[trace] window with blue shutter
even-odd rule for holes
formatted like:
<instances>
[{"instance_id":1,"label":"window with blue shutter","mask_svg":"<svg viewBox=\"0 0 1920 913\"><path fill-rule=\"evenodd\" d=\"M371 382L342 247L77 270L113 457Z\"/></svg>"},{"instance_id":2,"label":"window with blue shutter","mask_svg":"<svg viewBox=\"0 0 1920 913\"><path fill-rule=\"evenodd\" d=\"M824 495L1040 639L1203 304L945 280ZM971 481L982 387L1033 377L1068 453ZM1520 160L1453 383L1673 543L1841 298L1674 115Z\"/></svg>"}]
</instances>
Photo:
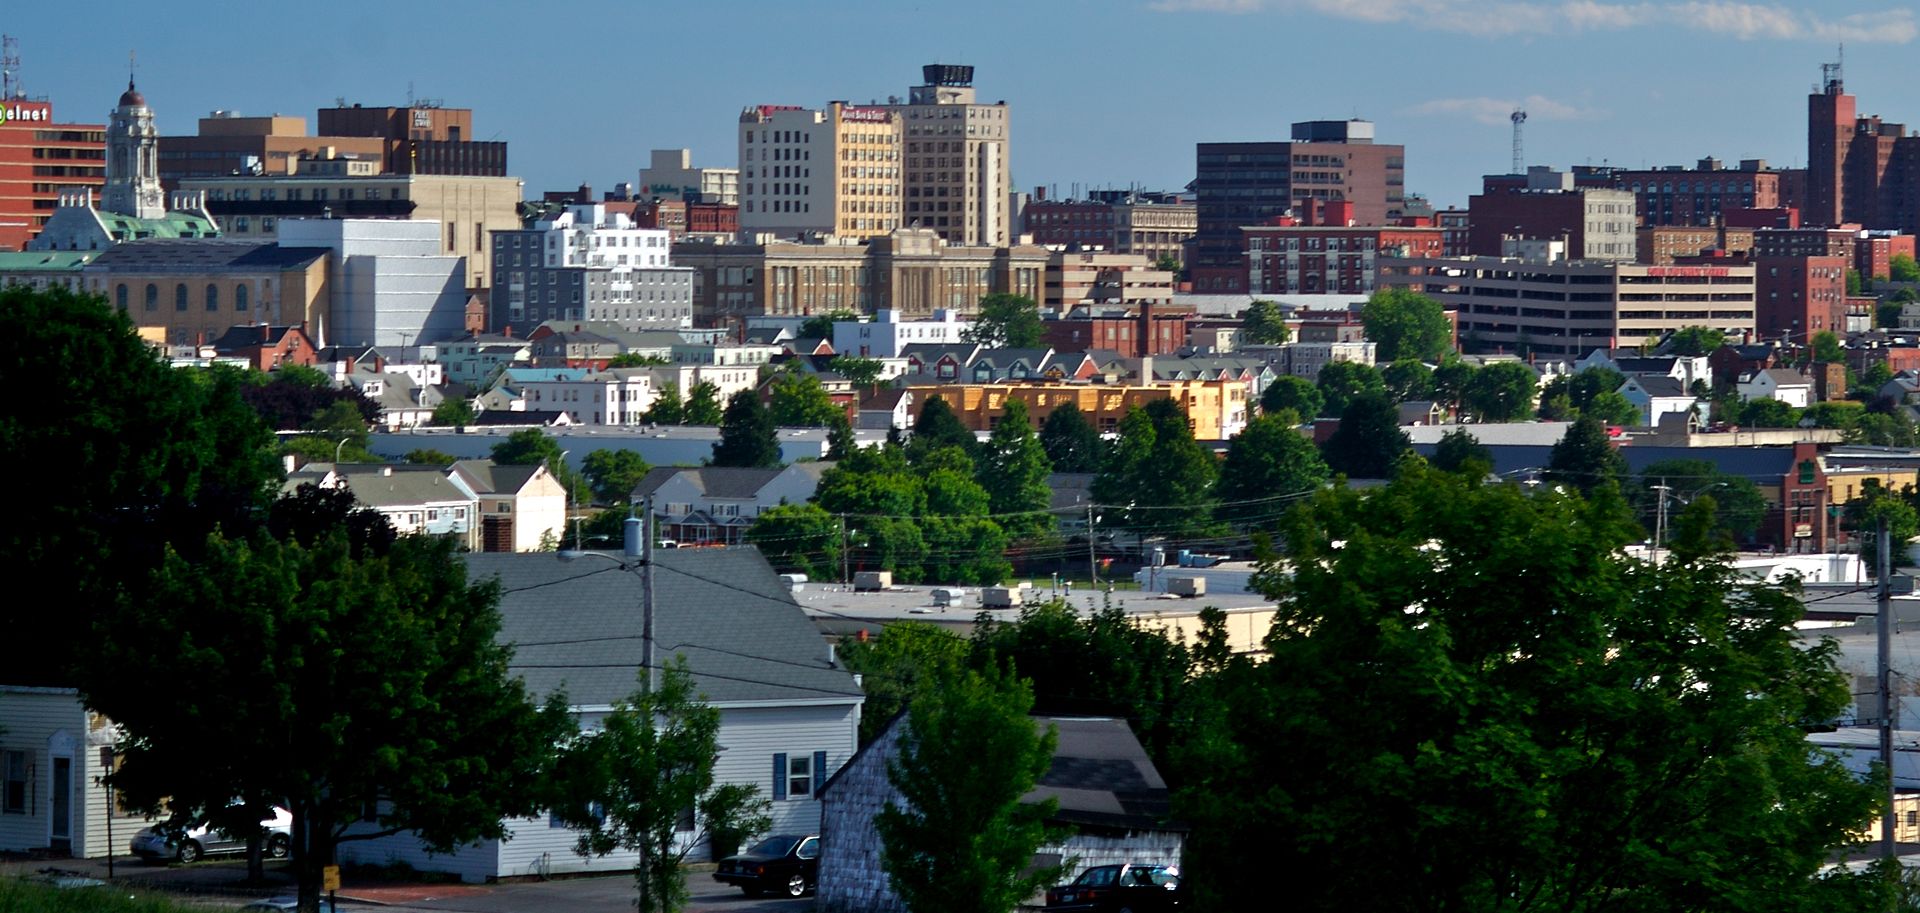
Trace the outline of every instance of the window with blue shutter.
<instances>
[{"instance_id":1,"label":"window with blue shutter","mask_svg":"<svg viewBox=\"0 0 1920 913\"><path fill-rule=\"evenodd\" d=\"M813 771L814 781L813 796L817 798L823 790L827 777L827 753L823 751L815 751L813 755Z\"/></svg>"},{"instance_id":2,"label":"window with blue shutter","mask_svg":"<svg viewBox=\"0 0 1920 913\"><path fill-rule=\"evenodd\" d=\"M787 797L787 787L788 755L784 753L776 753L773 757L772 797L773 801L784 801Z\"/></svg>"}]
</instances>

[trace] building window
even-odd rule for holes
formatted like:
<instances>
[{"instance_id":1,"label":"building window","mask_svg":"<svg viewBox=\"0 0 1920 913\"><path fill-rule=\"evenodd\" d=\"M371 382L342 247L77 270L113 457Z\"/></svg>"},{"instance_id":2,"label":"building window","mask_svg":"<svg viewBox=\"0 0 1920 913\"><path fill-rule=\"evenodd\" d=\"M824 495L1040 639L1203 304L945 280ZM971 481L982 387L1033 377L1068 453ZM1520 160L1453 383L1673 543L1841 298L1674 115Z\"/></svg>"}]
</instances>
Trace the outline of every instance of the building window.
<instances>
[{"instance_id":1,"label":"building window","mask_svg":"<svg viewBox=\"0 0 1920 913\"><path fill-rule=\"evenodd\" d=\"M181 312L188 310L188 293L187 286L183 283L176 284L176 311Z\"/></svg>"},{"instance_id":2,"label":"building window","mask_svg":"<svg viewBox=\"0 0 1920 913\"><path fill-rule=\"evenodd\" d=\"M122 311L128 310L128 297L129 299L128 287L123 283L116 286L116 292L115 296L117 308Z\"/></svg>"},{"instance_id":3,"label":"building window","mask_svg":"<svg viewBox=\"0 0 1920 913\"><path fill-rule=\"evenodd\" d=\"M150 283L146 287L144 300L145 310L149 311L153 311L157 310L157 286Z\"/></svg>"},{"instance_id":4,"label":"building window","mask_svg":"<svg viewBox=\"0 0 1920 913\"><path fill-rule=\"evenodd\" d=\"M235 286L234 295L235 305L236 311L244 311L248 310L248 300L249 294L247 285L241 284Z\"/></svg>"},{"instance_id":5,"label":"building window","mask_svg":"<svg viewBox=\"0 0 1920 913\"><path fill-rule=\"evenodd\" d=\"M823 751L809 754L800 752L774 754L774 801L811 799L815 796L815 791L823 778L826 755Z\"/></svg>"},{"instance_id":6,"label":"building window","mask_svg":"<svg viewBox=\"0 0 1920 913\"><path fill-rule=\"evenodd\" d=\"M205 293L205 309L210 312L218 310L219 294L217 286L211 283L206 286Z\"/></svg>"},{"instance_id":7,"label":"building window","mask_svg":"<svg viewBox=\"0 0 1920 913\"><path fill-rule=\"evenodd\" d=\"M15 814L24 814L28 811L27 794L27 754L22 750L0 752L0 812Z\"/></svg>"}]
</instances>

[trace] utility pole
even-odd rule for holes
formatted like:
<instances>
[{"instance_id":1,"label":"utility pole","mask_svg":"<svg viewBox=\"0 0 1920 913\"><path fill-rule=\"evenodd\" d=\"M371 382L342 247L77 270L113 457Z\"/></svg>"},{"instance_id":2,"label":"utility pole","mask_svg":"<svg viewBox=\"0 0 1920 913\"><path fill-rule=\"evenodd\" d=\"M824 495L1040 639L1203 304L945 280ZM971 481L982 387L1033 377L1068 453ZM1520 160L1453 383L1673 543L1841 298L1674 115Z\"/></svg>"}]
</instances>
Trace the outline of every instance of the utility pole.
<instances>
[{"instance_id":1,"label":"utility pole","mask_svg":"<svg viewBox=\"0 0 1920 913\"><path fill-rule=\"evenodd\" d=\"M653 498L650 493L643 498L642 542L641 556L643 631L643 660L645 671L645 690L650 696L655 688L654 576L653 569L654 558L655 518L653 507Z\"/></svg>"},{"instance_id":2,"label":"utility pole","mask_svg":"<svg viewBox=\"0 0 1920 913\"><path fill-rule=\"evenodd\" d=\"M1667 495L1670 489L1664 476L1656 488L1658 494L1656 512L1656 527L1653 540L1653 553L1651 557L1658 563L1659 553L1663 539L1665 524Z\"/></svg>"},{"instance_id":3,"label":"utility pole","mask_svg":"<svg viewBox=\"0 0 1920 913\"><path fill-rule=\"evenodd\" d=\"M838 517L842 558L842 586L850 586L851 582L850 567L850 542L846 518L846 514L842 513Z\"/></svg>"},{"instance_id":4,"label":"utility pole","mask_svg":"<svg viewBox=\"0 0 1920 913\"><path fill-rule=\"evenodd\" d=\"M1884 514L1876 523L1877 569L1877 651L1879 746L1882 763L1888 777L1882 823L1881 857L1891 860L1896 856L1895 828L1897 815L1893 802L1897 793L1895 787L1895 757L1893 747L1894 716L1895 712L1891 678L1891 551L1888 522Z\"/></svg>"},{"instance_id":5,"label":"utility pole","mask_svg":"<svg viewBox=\"0 0 1920 913\"><path fill-rule=\"evenodd\" d=\"M1090 578L1089 586L1091 587L1097 584L1099 580L1097 569L1095 536L1096 517L1093 504L1089 504L1087 508L1087 525L1088 555Z\"/></svg>"}]
</instances>

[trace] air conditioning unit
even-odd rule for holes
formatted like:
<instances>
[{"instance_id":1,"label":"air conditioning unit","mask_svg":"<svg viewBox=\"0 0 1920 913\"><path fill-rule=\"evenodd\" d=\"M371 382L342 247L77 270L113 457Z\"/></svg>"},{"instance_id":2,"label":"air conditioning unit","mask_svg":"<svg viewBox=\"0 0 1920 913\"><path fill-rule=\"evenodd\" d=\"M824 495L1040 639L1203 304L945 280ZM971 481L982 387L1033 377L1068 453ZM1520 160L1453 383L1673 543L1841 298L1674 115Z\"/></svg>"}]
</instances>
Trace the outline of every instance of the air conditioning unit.
<instances>
[{"instance_id":1,"label":"air conditioning unit","mask_svg":"<svg viewBox=\"0 0 1920 913\"><path fill-rule=\"evenodd\" d=\"M1178 576L1168 578L1168 593L1185 598L1194 598L1204 596L1206 592L1206 578L1196 576Z\"/></svg>"},{"instance_id":2,"label":"air conditioning unit","mask_svg":"<svg viewBox=\"0 0 1920 913\"><path fill-rule=\"evenodd\" d=\"M862 571L855 574L853 583L855 592L877 592L891 589L893 584L891 571Z\"/></svg>"},{"instance_id":3,"label":"air conditioning unit","mask_svg":"<svg viewBox=\"0 0 1920 913\"><path fill-rule=\"evenodd\" d=\"M1023 605L1024 599L1024 588L1014 587L995 586L982 588L982 606L986 608L1011 608Z\"/></svg>"}]
</instances>

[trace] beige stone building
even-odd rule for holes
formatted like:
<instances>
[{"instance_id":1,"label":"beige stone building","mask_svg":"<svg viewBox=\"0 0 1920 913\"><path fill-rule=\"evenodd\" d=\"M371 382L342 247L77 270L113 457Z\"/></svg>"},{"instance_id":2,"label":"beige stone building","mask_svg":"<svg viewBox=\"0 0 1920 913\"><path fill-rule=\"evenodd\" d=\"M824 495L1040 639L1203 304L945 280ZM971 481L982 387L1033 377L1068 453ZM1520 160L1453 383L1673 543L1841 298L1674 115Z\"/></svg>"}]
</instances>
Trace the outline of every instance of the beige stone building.
<instances>
[{"instance_id":1,"label":"beige stone building","mask_svg":"<svg viewBox=\"0 0 1920 913\"><path fill-rule=\"evenodd\" d=\"M923 67L924 85L910 87L907 103L886 106L904 118L904 225L932 230L948 243L968 246L1001 247L1014 243L1010 213L1010 113L1006 102L978 103L972 81L974 67L936 64Z\"/></svg>"},{"instance_id":2,"label":"beige stone building","mask_svg":"<svg viewBox=\"0 0 1920 913\"><path fill-rule=\"evenodd\" d=\"M491 274L489 232L521 228L517 208L523 196L523 184L518 178L457 175L379 174L377 160L327 155L300 161L294 174L182 179L181 189L204 191L207 207L226 236L240 240L273 241L280 219L329 216L337 218L384 218L439 221L442 226L442 254L467 257L466 284L469 289L487 288Z\"/></svg>"},{"instance_id":3,"label":"beige stone building","mask_svg":"<svg viewBox=\"0 0 1920 913\"><path fill-rule=\"evenodd\" d=\"M902 189L901 116L893 110L834 102L824 109L766 105L747 107L741 114L739 128L741 230L748 234L771 234L786 238L814 235L837 235L856 239L878 236L900 227Z\"/></svg>"},{"instance_id":4,"label":"beige stone building","mask_svg":"<svg viewBox=\"0 0 1920 913\"><path fill-rule=\"evenodd\" d=\"M181 345L210 341L238 324L302 325L319 345L330 322L329 250L322 248L284 248L269 242L210 239L155 239L121 244L99 253L83 269L86 290L102 297L128 315L143 337L152 342Z\"/></svg>"},{"instance_id":5,"label":"beige stone building","mask_svg":"<svg viewBox=\"0 0 1920 913\"><path fill-rule=\"evenodd\" d=\"M839 309L870 313L885 309L897 311L902 319L923 319L944 308L964 316L975 311L980 298L990 293L1013 293L1040 300L1049 252L1033 245L994 248L949 245L930 230L901 229L863 244L845 238L815 243L774 241L752 244L681 244L673 250L674 263L695 269L693 313L696 324L720 325L749 316L822 314Z\"/></svg>"}]
</instances>

